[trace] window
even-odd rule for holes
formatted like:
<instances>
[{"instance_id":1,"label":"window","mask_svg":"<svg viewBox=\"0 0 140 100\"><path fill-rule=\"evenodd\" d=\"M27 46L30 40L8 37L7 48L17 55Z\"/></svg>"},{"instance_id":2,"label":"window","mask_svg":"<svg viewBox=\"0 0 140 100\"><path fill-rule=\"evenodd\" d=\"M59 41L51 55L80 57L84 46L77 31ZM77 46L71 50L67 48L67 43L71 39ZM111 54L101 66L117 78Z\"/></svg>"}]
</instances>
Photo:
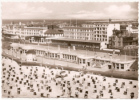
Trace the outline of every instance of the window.
<instances>
[{"instance_id":1,"label":"window","mask_svg":"<svg viewBox=\"0 0 140 100\"><path fill-rule=\"evenodd\" d=\"M121 69L124 69L124 64L121 64Z\"/></svg>"},{"instance_id":2,"label":"window","mask_svg":"<svg viewBox=\"0 0 140 100\"><path fill-rule=\"evenodd\" d=\"M85 64L85 59L83 59L83 64Z\"/></svg>"},{"instance_id":3,"label":"window","mask_svg":"<svg viewBox=\"0 0 140 100\"><path fill-rule=\"evenodd\" d=\"M108 65L108 69L111 69L111 65Z\"/></svg>"},{"instance_id":4,"label":"window","mask_svg":"<svg viewBox=\"0 0 140 100\"><path fill-rule=\"evenodd\" d=\"M57 58L57 54L55 54L56 59Z\"/></svg>"},{"instance_id":5,"label":"window","mask_svg":"<svg viewBox=\"0 0 140 100\"><path fill-rule=\"evenodd\" d=\"M124 69L124 67L121 67L121 69Z\"/></svg>"}]
</instances>

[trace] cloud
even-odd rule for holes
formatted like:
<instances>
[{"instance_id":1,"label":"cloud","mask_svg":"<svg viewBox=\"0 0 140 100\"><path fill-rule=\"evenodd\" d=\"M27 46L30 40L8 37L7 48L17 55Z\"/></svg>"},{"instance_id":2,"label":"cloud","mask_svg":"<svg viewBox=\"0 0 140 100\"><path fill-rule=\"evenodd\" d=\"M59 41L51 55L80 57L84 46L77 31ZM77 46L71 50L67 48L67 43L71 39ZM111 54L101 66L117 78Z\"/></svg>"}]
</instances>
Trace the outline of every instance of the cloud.
<instances>
[{"instance_id":1,"label":"cloud","mask_svg":"<svg viewBox=\"0 0 140 100\"><path fill-rule=\"evenodd\" d=\"M26 18L27 19L46 18L65 19L73 18L76 19L106 19L110 18L115 19L125 19L134 18L138 18L138 7L137 9L138 4L136 2L135 4L131 3L89 3L80 3L82 4L76 3L38 3L28 3L22 2L24 3L16 2L11 2L5 3L3 1L2 6L2 19L14 19L19 18L17 19L22 19Z\"/></svg>"},{"instance_id":2,"label":"cloud","mask_svg":"<svg viewBox=\"0 0 140 100\"><path fill-rule=\"evenodd\" d=\"M127 12L136 11L132 8L131 7L130 5L124 5L120 6L114 5L112 5L110 6L109 7L104 10L106 10L111 13L116 12L116 11L121 13L122 12Z\"/></svg>"},{"instance_id":3,"label":"cloud","mask_svg":"<svg viewBox=\"0 0 140 100\"><path fill-rule=\"evenodd\" d=\"M26 3L17 3L19 4L14 4L12 8L11 6L12 4L4 6L2 6L2 18L6 18L4 19L8 18L12 18L11 19L16 17L17 15L19 19L20 17L21 19L26 17L27 18L33 18L34 17L35 19L36 15L38 19L39 17L42 18L42 16L47 16L47 15L52 13L53 11L48 9L44 6L40 6L36 7L37 6L31 6ZM9 8L10 6L10 10Z\"/></svg>"},{"instance_id":4,"label":"cloud","mask_svg":"<svg viewBox=\"0 0 140 100\"><path fill-rule=\"evenodd\" d=\"M123 5L111 5L102 9L99 11L95 10L97 11L94 10L90 11L82 10L75 13L69 14L66 16L68 17L80 19L80 18L85 19L106 19L110 18L115 19L122 19L137 18L138 16L138 10L133 8L129 5L125 5L127 4Z\"/></svg>"},{"instance_id":5,"label":"cloud","mask_svg":"<svg viewBox=\"0 0 140 100\"><path fill-rule=\"evenodd\" d=\"M78 11L77 13L65 15L68 17L75 18L81 19L79 18L84 19L95 19L93 18L97 19L95 18L101 18L104 14L101 12L93 11L89 11L81 10L83 11Z\"/></svg>"},{"instance_id":6,"label":"cloud","mask_svg":"<svg viewBox=\"0 0 140 100\"><path fill-rule=\"evenodd\" d=\"M107 13L109 17L116 18L129 18L130 16L130 19L132 15L134 18L133 14L138 14L138 10L133 8L129 5L120 5L122 6L114 5L110 5L109 7L105 8L106 15ZM137 18L137 16L134 17Z\"/></svg>"}]
</instances>

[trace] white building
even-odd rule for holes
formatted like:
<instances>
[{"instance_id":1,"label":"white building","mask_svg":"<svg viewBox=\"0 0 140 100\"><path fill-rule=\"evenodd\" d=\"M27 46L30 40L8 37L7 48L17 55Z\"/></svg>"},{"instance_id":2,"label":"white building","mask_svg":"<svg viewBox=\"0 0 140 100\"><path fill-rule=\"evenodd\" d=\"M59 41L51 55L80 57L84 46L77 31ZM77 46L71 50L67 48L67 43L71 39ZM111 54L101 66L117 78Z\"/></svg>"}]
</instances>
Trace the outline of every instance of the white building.
<instances>
[{"instance_id":1,"label":"white building","mask_svg":"<svg viewBox=\"0 0 140 100\"><path fill-rule=\"evenodd\" d=\"M127 28L126 26L126 31L127 29L129 33L134 33L138 34L138 28L137 27L133 27L130 23L130 26L129 24Z\"/></svg>"},{"instance_id":2,"label":"white building","mask_svg":"<svg viewBox=\"0 0 140 100\"><path fill-rule=\"evenodd\" d=\"M114 28L115 29L120 30L120 24L116 24L115 22L115 24L105 23L95 23L91 24L82 24L82 27L66 27L62 28L64 29L64 37L74 39L88 40L92 40L96 41L107 42L108 44L109 38L113 33Z\"/></svg>"},{"instance_id":3,"label":"white building","mask_svg":"<svg viewBox=\"0 0 140 100\"><path fill-rule=\"evenodd\" d=\"M94 40L94 29L90 28L78 27L66 27L62 28L64 29L64 37L72 39L76 39L87 40Z\"/></svg>"}]
</instances>

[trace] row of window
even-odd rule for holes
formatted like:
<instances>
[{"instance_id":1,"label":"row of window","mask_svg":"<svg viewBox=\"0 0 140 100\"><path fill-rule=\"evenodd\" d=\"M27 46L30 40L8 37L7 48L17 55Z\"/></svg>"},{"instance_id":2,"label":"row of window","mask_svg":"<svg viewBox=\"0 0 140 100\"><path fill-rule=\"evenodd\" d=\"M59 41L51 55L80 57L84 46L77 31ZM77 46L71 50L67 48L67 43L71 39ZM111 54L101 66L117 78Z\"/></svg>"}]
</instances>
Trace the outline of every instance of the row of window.
<instances>
[{"instance_id":1,"label":"row of window","mask_svg":"<svg viewBox=\"0 0 140 100\"><path fill-rule=\"evenodd\" d=\"M29 30L31 29L27 30L26 29L23 31L28 32L44 32L40 30Z\"/></svg>"},{"instance_id":2,"label":"row of window","mask_svg":"<svg viewBox=\"0 0 140 100\"><path fill-rule=\"evenodd\" d=\"M63 54L63 58L66 59L76 60L76 56Z\"/></svg>"},{"instance_id":3,"label":"row of window","mask_svg":"<svg viewBox=\"0 0 140 100\"><path fill-rule=\"evenodd\" d=\"M86 36L81 34L82 35L77 35L77 36L72 34L68 34L63 36L68 37L74 37L79 38L80 37L87 38L85 37L91 38L98 37L102 38L100 37L107 38L107 35L96 35L90 34L90 37L88 33Z\"/></svg>"},{"instance_id":4,"label":"row of window","mask_svg":"<svg viewBox=\"0 0 140 100\"><path fill-rule=\"evenodd\" d=\"M75 32L73 31L82 32L88 32L101 31L107 31L107 29L105 28L97 28L95 29L91 29L93 30L89 29L85 30L77 29L64 29L64 31L70 31Z\"/></svg>"},{"instance_id":5,"label":"row of window","mask_svg":"<svg viewBox=\"0 0 140 100\"><path fill-rule=\"evenodd\" d=\"M91 27L89 26L98 27L107 27L109 25L105 24L107 25L99 25L95 24L97 25L93 24L84 24L81 26L89 27L87 26Z\"/></svg>"},{"instance_id":6,"label":"row of window","mask_svg":"<svg viewBox=\"0 0 140 100\"><path fill-rule=\"evenodd\" d=\"M89 37L91 38L87 37L79 37L69 36L65 36L66 38L77 39L86 40L90 40L103 41L107 41L107 38L103 37L105 38L101 37L103 38L99 37Z\"/></svg>"},{"instance_id":7,"label":"row of window","mask_svg":"<svg viewBox=\"0 0 140 100\"><path fill-rule=\"evenodd\" d=\"M69 35L73 36L77 36L75 35L82 36L80 35L84 36L88 36L91 35L89 36L98 35L107 35L105 34L100 34L102 33L96 34L92 33L88 34L90 33L64 33L64 36L68 36L66 35L71 36Z\"/></svg>"}]
</instances>

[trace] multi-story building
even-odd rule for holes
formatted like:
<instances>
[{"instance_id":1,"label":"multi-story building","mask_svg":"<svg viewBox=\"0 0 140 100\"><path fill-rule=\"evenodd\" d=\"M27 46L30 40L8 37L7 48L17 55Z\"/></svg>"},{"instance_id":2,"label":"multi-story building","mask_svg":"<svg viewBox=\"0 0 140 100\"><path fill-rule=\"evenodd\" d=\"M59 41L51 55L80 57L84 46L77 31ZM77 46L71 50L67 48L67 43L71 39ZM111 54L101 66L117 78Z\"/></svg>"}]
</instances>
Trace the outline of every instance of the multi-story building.
<instances>
[{"instance_id":1,"label":"multi-story building","mask_svg":"<svg viewBox=\"0 0 140 100\"><path fill-rule=\"evenodd\" d=\"M28 36L42 36L43 34L47 29L48 28L43 29L45 28L33 27L24 27L22 31L21 32L23 31L23 34L21 35Z\"/></svg>"},{"instance_id":2,"label":"multi-story building","mask_svg":"<svg viewBox=\"0 0 140 100\"><path fill-rule=\"evenodd\" d=\"M63 23L56 25L60 27L58 28L63 28L64 27L71 26L67 23Z\"/></svg>"},{"instance_id":3,"label":"multi-story building","mask_svg":"<svg viewBox=\"0 0 140 100\"><path fill-rule=\"evenodd\" d=\"M126 29L127 30L131 33L136 34L138 34L138 27L130 24L130 25L127 26Z\"/></svg>"},{"instance_id":4,"label":"multi-story building","mask_svg":"<svg viewBox=\"0 0 140 100\"><path fill-rule=\"evenodd\" d=\"M128 33L128 30L113 30L113 34L109 39L108 49L109 48L114 49L112 48L119 49L126 47L124 46L133 45L137 45L137 40L135 36L137 35L134 36L132 33Z\"/></svg>"},{"instance_id":5,"label":"multi-story building","mask_svg":"<svg viewBox=\"0 0 140 100\"><path fill-rule=\"evenodd\" d=\"M9 25L5 28L4 29L3 31L4 35L2 36L8 36L11 40L12 38L10 37L17 36L21 39L22 39L26 40L30 42L45 43L45 39L48 38L53 37L53 38L57 37L55 38L63 37L63 31L61 30L55 29L54 30L53 25L51 25L48 27L30 27L18 25Z\"/></svg>"},{"instance_id":6,"label":"multi-story building","mask_svg":"<svg viewBox=\"0 0 140 100\"><path fill-rule=\"evenodd\" d=\"M112 30L115 29L121 30L120 29L120 24L116 24L102 23L93 23L91 24L82 24L82 27L66 27L62 28L64 29L64 37L72 39L76 39L87 40L100 41L107 42L108 44L109 38L113 33Z\"/></svg>"},{"instance_id":7,"label":"multi-story building","mask_svg":"<svg viewBox=\"0 0 140 100\"><path fill-rule=\"evenodd\" d=\"M87 40L94 40L94 29L90 28L78 27L64 27L64 37L72 39L76 39Z\"/></svg>"}]
</instances>

